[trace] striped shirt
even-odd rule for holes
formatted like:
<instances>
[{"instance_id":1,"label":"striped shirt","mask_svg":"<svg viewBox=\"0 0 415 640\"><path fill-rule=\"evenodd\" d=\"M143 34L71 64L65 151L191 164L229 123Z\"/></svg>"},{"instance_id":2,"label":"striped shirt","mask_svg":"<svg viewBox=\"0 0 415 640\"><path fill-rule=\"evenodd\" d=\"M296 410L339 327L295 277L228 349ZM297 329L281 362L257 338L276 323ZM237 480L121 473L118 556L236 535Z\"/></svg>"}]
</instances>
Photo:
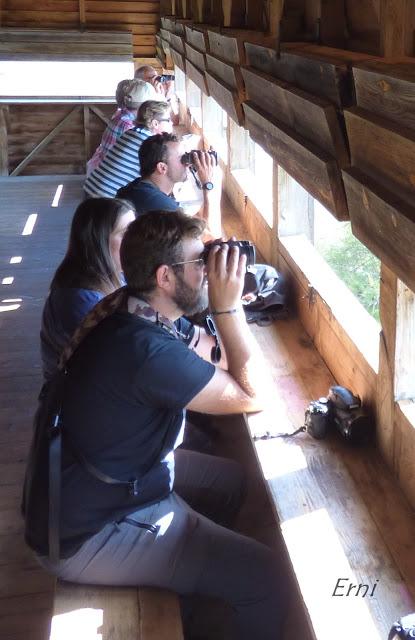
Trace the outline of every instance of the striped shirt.
<instances>
[{"instance_id":1,"label":"striped shirt","mask_svg":"<svg viewBox=\"0 0 415 640\"><path fill-rule=\"evenodd\" d=\"M84 190L88 196L95 197L115 197L116 193L119 189L140 176L140 168L138 156L139 149L143 141L147 138L152 135L148 129L139 127L129 130L122 135L108 152L100 164L88 177L84 185Z\"/></svg>"},{"instance_id":2,"label":"striped shirt","mask_svg":"<svg viewBox=\"0 0 415 640\"><path fill-rule=\"evenodd\" d=\"M136 112L124 108L122 109L118 109L113 115L108 125L103 134L100 144L87 164L87 177L96 168L97 168L106 154L124 132L134 127L135 126Z\"/></svg>"}]
</instances>

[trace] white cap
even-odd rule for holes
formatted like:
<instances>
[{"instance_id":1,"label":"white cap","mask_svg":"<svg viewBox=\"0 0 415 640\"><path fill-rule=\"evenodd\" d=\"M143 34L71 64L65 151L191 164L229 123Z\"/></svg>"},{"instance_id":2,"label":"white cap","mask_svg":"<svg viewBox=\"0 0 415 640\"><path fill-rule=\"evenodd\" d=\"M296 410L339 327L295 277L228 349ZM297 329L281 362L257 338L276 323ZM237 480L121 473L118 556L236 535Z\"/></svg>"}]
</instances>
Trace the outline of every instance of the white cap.
<instances>
[{"instance_id":1,"label":"white cap","mask_svg":"<svg viewBox=\"0 0 415 640\"><path fill-rule=\"evenodd\" d=\"M142 81L138 81L139 84L134 84L130 92L126 96L125 103L132 105L139 105L148 100L161 101L165 100L164 96L157 92L152 84L148 82Z\"/></svg>"}]
</instances>

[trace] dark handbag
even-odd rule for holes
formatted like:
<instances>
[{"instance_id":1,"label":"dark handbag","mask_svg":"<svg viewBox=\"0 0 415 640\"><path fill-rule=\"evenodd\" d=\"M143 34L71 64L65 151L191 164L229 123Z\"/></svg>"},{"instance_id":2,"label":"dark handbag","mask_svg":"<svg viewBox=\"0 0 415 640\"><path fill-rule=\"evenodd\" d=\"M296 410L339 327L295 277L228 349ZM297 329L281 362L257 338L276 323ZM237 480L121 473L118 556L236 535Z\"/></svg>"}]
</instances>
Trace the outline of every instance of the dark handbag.
<instances>
[{"instance_id":1,"label":"dark handbag","mask_svg":"<svg viewBox=\"0 0 415 640\"><path fill-rule=\"evenodd\" d=\"M249 293L252 299L248 300L243 300L243 306L248 323L256 323L261 326L267 325L277 318L286 317L288 314L286 301L287 297L286 290L286 282L282 275L272 266L265 264L253 264L248 269L245 278L244 294Z\"/></svg>"}]
</instances>

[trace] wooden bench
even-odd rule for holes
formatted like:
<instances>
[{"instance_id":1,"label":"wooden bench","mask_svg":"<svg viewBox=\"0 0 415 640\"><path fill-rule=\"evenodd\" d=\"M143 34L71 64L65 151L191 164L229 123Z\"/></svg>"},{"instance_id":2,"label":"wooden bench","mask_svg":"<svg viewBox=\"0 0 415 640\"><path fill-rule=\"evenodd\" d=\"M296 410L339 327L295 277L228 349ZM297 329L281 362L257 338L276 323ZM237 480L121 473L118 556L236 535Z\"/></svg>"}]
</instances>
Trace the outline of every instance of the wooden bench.
<instances>
[{"instance_id":1,"label":"wooden bench","mask_svg":"<svg viewBox=\"0 0 415 640\"><path fill-rule=\"evenodd\" d=\"M177 595L169 591L150 588L102 587L76 584L58 581L56 588L50 640L97 640L98 636L106 640L183 640L183 635L179 603Z\"/></svg>"}]
</instances>

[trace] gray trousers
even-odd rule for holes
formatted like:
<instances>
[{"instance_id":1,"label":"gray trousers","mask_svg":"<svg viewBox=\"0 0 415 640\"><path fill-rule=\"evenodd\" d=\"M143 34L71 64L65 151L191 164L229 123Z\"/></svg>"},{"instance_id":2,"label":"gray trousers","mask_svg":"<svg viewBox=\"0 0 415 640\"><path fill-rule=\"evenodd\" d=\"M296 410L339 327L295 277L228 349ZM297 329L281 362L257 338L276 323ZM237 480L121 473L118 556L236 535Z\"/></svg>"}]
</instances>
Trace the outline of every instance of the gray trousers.
<instances>
[{"instance_id":1,"label":"gray trousers","mask_svg":"<svg viewBox=\"0 0 415 640\"><path fill-rule=\"evenodd\" d=\"M108 524L97 534L85 543L75 555L52 566L47 559L41 557L40 562L47 569L64 580L86 584L152 586L171 590L183 595L197 594L222 599L230 605L234 613L235 637L239 640L277 640L282 637L281 627L286 611L286 596L278 560L273 551L262 544L223 527L238 510L241 501L243 482L241 468L233 461L179 448L175 453L176 465L175 489L166 499L130 514L127 521ZM156 526L156 533L138 526L133 522Z\"/></svg>"}]
</instances>

